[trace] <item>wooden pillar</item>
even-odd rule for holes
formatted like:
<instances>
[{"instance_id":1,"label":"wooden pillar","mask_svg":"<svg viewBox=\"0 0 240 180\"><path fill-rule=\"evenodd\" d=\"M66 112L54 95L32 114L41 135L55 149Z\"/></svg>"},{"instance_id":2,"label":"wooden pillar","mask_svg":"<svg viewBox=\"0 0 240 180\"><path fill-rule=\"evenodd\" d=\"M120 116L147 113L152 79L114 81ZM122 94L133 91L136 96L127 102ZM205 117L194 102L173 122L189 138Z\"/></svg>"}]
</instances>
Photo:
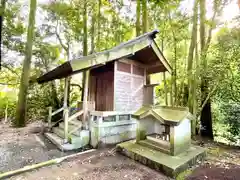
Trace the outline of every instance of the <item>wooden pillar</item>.
<instances>
[{"instance_id":1,"label":"wooden pillar","mask_svg":"<svg viewBox=\"0 0 240 180\"><path fill-rule=\"evenodd\" d=\"M48 121L48 127L51 128L51 127L52 123L51 125L52 113L52 107L49 107Z\"/></svg>"},{"instance_id":2,"label":"wooden pillar","mask_svg":"<svg viewBox=\"0 0 240 180\"><path fill-rule=\"evenodd\" d=\"M88 106L87 108L88 104L88 95L89 79L89 70L87 70L85 76L84 92L83 103L83 123L82 121L83 125L83 129L86 129L87 116L88 110Z\"/></svg>"},{"instance_id":3,"label":"wooden pillar","mask_svg":"<svg viewBox=\"0 0 240 180\"><path fill-rule=\"evenodd\" d=\"M150 80L150 74L146 74L146 85L149 85L151 83Z\"/></svg>"},{"instance_id":4,"label":"wooden pillar","mask_svg":"<svg viewBox=\"0 0 240 180\"><path fill-rule=\"evenodd\" d=\"M68 93L69 87L68 89L69 83L69 77L68 77L66 78L65 79L64 95L64 101L63 105L64 111L63 110L64 126L64 143L67 143L68 141L68 119L69 115L68 104Z\"/></svg>"}]
</instances>

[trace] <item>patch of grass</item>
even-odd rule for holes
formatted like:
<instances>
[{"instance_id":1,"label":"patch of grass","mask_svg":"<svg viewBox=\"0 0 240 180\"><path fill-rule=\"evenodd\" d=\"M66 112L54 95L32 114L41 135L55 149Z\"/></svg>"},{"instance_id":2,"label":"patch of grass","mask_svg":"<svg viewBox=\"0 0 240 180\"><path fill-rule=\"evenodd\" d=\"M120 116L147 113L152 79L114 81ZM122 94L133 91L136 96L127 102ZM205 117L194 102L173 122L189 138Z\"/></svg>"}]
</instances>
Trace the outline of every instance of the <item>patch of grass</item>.
<instances>
[{"instance_id":1,"label":"patch of grass","mask_svg":"<svg viewBox=\"0 0 240 180\"><path fill-rule=\"evenodd\" d=\"M188 169L184 171L179 174L178 175L176 178L176 180L185 180L187 176L189 176L192 172L192 170L190 169Z\"/></svg>"}]
</instances>

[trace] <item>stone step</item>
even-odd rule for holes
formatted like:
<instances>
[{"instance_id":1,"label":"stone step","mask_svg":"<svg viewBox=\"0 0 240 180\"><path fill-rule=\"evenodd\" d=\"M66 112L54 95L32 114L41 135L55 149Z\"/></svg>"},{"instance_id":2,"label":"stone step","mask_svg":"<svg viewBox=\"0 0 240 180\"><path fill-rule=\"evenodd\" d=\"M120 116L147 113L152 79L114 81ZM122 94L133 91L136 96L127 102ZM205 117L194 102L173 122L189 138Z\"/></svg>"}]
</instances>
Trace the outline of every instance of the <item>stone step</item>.
<instances>
[{"instance_id":1,"label":"stone step","mask_svg":"<svg viewBox=\"0 0 240 180\"><path fill-rule=\"evenodd\" d=\"M76 119L69 121L69 124L77 126L82 125L82 121L80 121Z\"/></svg>"},{"instance_id":2,"label":"stone step","mask_svg":"<svg viewBox=\"0 0 240 180\"><path fill-rule=\"evenodd\" d=\"M137 143L139 144L146 147L159 151L164 152L162 153L170 154L170 149L166 149L160 146L158 145L160 144L157 144L150 140L146 139L147 140L142 140Z\"/></svg>"},{"instance_id":3,"label":"stone step","mask_svg":"<svg viewBox=\"0 0 240 180\"><path fill-rule=\"evenodd\" d=\"M70 132L76 128L79 127L79 130L78 130L72 133L75 135L78 136L80 135L81 128L82 126L80 125L82 125L81 121L77 122L76 123L73 119L74 122L70 121L68 125L68 131ZM64 122L62 122L59 124L59 128L63 129L64 131Z\"/></svg>"},{"instance_id":4,"label":"stone step","mask_svg":"<svg viewBox=\"0 0 240 180\"><path fill-rule=\"evenodd\" d=\"M69 143L74 144L88 144L89 142L89 131L87 130L81 130L79 134L79 136L77 136L74 134L69 135L68 139L69 141ZM58 127L54 127L53 129L53 133L62 138L63 140L64 138L64 131L63 129Z\"/></svg>"},{"instance_id":5,"label":"stone step","mask_svg":"<svg viewBox=\"0 0 240 180\"><path fill-rule=\"evenodd\" d=\"M73 144L69 143L63 143L64 139L63 141L63 138L60 137L53 133L50 133L48 132L43 134L54 144L62 151L69 151L81 148L87 145L87 144L83 142L81 143L77 143Z\"/></svg>"}]
</instances>

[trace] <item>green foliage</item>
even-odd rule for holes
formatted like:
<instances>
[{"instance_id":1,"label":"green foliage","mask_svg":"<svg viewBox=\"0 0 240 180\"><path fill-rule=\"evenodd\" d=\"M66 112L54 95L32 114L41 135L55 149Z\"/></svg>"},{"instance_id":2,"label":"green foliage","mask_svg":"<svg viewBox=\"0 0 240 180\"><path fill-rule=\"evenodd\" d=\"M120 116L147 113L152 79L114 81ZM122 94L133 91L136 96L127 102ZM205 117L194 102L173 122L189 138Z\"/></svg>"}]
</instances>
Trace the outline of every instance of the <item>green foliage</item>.
<instances>
[{"instance_id":1,"label":"green foliage","mask_svg":"<svg viewBox=\"0 0 240 180\"><path fill-rule=\"evenodd\" d=\"M47 114L47 106L53 106L55 110L61 107L63 99L63 80L41 85L36 84L35 80L40 75L47 72L53 67L62 63L68 60L68 49L70 57L74 57L82 56L83 52L82 46L84 25L83 23L84 5L82 0L75 0L73 1L53 1L37 7L43 12L41 16L43 20L36 29L33 50L33 60L31 66L31 73L30 88L28 94L28 115L29 119L45 119ZM226 141L235 141L239 132L238 112L240 96L240 75L239 71L240 63L240 31L238 27L225 27L217 29L217 33L212 35L213 39L210 43L207 56L208 68L203 70L202 66L199 70L201 75L209 80L209 92L216 87L216 90L211 96L214 106L213 110L215 139L220 139ZM183 11L181 5L181 1L165 0L163 1L157 0L148 1L147 12L148 30L159 29L160 32L155 40L163 51L166 58L170 63L176 72L176 81L172 79L169 75L165 76L168 89L168 98L170 102L170 92L172 84L176 82L176 91L173 87L172 96L175 97L176 105L183 106L187 106L188 94L187 56L191 37L192 13ZM126 6L125 1L113 1L101 0L101 8L99 12L98 1L91 0L87 2L87 34L88 38L87 45L93 42L95 44L94 51L103 51L135 37L136 19L133 12L132 4ZM19 55L24 55L24 38L26 34L25 20L21 13L22 3L18 2L7 1L3 30L3 39L4 51L15 52L13 61L3 61L3 68L0 75L0 83L5 84L13 93L0 94L0 118L4 118L4 111L8 102L8 115L13 118L16 101L16 96L20 80L21 62L15 64L15 60ZM164 104L164 87L162 75L156 75L153 79L161 83L156 89L159 104ZM73 86L71 88L70 103L78 101L81 94L81 87ZM198 82L197 91L197 101L198 111L201 111L200 86L200 77L197 77ZM218 24L210 19L206 19L205 23L207 28L212 27L218 27ZM193 65L193 69L192 73L196 73L196 65ZM76 83L74 78L71 83L75 83L81 86L80 81ZM88 47L88 54L92 53L92 49ZM140 24L144 24L141 16ZM94 24L94 31L91 30ZM130 3L136 3L136 0Z\"/></svg>"},{"instance_id":2,"label":"green foliage","mask_svg":"<svg viewBox=\"0 0 240 180\"><path fill-rule=\"evenodd\" d=\"M234 103L231 103L227 104L222 104L220 108L222 113L224 117L224 123L229 125L229 131L235 136L239 135L240 133L240 118L239 120L240 114L240 104Z\"/></svg>"},{"instance_id":3,"label":"green foliage","mask_svg":"<svg viewBox=\"0 0 240 180\"><path fill-rule=\"evenodd\" d=\"M1 88L0 95L0 120L4 118L5 116L5 115L7 109L8 118L14 117L15 113L16 103L16 95L13 89L2 86Z\"/></svg>"},{"instance_id":4,"label":"green foliage","mask_svg":"<svg viewBox=\"0 0 240 180\"><path fill-rule=\"evenodd\" d=\"M24 43L21 39L22 35L25 33L26 29L24 26L22 19L22 18L20 15L20 3L16 2L10 3L12 2L8 2L5 10L4 17L2 35L2 42L3 46L9 50L12 50L18 52L22 54L24 53Z\"/></svg>"}]
</instances>

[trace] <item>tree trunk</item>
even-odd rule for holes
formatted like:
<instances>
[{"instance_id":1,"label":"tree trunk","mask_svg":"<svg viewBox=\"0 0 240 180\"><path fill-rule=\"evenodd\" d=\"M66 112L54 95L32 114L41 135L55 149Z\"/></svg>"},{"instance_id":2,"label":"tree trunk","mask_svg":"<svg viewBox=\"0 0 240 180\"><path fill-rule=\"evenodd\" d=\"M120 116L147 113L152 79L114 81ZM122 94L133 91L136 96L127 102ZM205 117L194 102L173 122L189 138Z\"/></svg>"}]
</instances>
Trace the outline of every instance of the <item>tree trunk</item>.
<instances>
[{"instance_id":1,"label":"tree trunk","mask_svg":"<svg viewBox=\"0 0 240 180\"><path fill-rule=\"evenodd\" d=\"M6 0L1 0L1 8L0 23L0 48L2 51L2 31L3 27L4 15L6 3ZM2 58L2 53L0 53L0 61ZM1 71L1 67L0 65L0 69Z\"/></svg>"},{"instance_id":2,"label":"tree trunk","mask_svg":"<svg viewBox=\"0 0 240 180\"><path fill-rule=\"evenodd\" d=\"M84 32L83 37L83 56L87 56L88 51L87 42L88 35L87 34L87 0L84 0L83 19L83 28ZM83 72L82 83L83 90L82 92L81 101L83 101L84 97L84 91L85 87L86 71Z\"/></svg>"},{"instance_id":3,"label":"tree trunk","mask_svg":"<svg viewBox=\"0 0 240 180\"><path fill-rule=\"evenodd\" d=\"M95 28L96 14L95 9L96 11L95 4L96 3L93 3L92 8L92 19L91 34L91 53L94 53L95 45L95 40L94 42L95 36Z\"/></svg>"},{"instance_id":4,"label":"tree trunk","mask_svg":"<svg viewBox=\"0 0 240 180\"><path fill-rule=\"evenodd\" d=\"M140 26L141 22L140 24L141 9L141 4L140 0L137 0L136 16L136 36L140 36L141 32L141 24Z\"/></svg>"},{"instance_id":5,"label":"tree trunk","mask_svg":"<svg viewBox=\"0 0 240 180\"><path fill-rule=\"evenodd\" d=\"M193 100L193 114L196 118L198 106L197 89L199 84L200 68L199 63L198 48L198 44L196 41L195 48L195 71L193 85L193 96L192 94Z\"/></svg>"},{"instance_id":6,"label":"tree trunk","mask_svg":"<svg viewBox=\"0 0 240 180\"><path fill-rule=\"evenodd\" d=\"M29 78L31 65L32 51L32 47L34 36L35 17L36 11L36 7L37 3L36 0L31 0L30 3L29 23L28 28L27 36L27 40L25 50L25 59L24 59L20 85L18 97L18 102L16 110L16 118L14 122L14 125L17 127L21 127L25 126L26 118L27 95L27 92L29 84Z\"/></svg>"},{"instance_id":7,"label":"tree trunk","mask_svg":"<svg viewBox=\"0 0 240 180\"><path fill-rule=\"evenodd\" d=\"M201 81L201 102L203 103L207 97L209 92L208 91L208 81L206 76L207 66L207 62L205 45L205 38L206 40L205 34L206 8L206 4L205 0L200 0L200 35L201 55L201 59L203 67L203 73ZM201 121L201 135L208 138L213 139L212 121L211 106L211 102L210 98L209 98L206 104L203 108L201 112L200 123Z\"/></svg>"},{"instance_id":8,"label":"tree trunk","mask_svg":"<svg viewBox=\"0 0 240 180\"><path fill-rule=\"evenodd\" d=\"M148 21L147 6L147 0L142 0L142 21L143 29L143 33L146 33L148 30Z\"/></svg>"},{"instance_id":9,"label":"tree trunk","mask_svg":"<svg viewBox=\"0 0 240 180\"><path fill-rule=\"evenodd\" d=\"M173 33L174 43L174 59L173 68L173 72L172 79L173 79L172 83L173 89L173 94L171 95L174 95L173 107L174 106L178 105L176 104L177 100L177 46L176 42L177 43L175 35L175 33Z\"/></svg>"},{"instance_id":10,"label":"tree trunk","mask_svg":"<svg viewBox=\"0 0 240 180\"><path fill-rule=\"evenodd\" d=\"M197 34L197 23L198 17L197 19L198 11L198 0L195 0L193 9L194 15L193 13L192 24L192 29L191 40L188 53L188 64L187 68L188 78L188 87L189 91L188 102L188 106L191 113L193 113L193 100L194 102L193 93L193 88L192 84L193 76L192 71L193 61L194 49L196 44Z\"/></svg>"},{"instance_id":11,"label":"tree trunk","mask_svg":"<svg viewBox=\"0 0 240 180\"><path fill-rule=\"evenodd\" d=\"M98 0L98 10L97 25L97 51L99 52L101 50L100 45L100 35L101 21L101 7L102 3L101 0Z\"/></svg>"}]
</instances>

